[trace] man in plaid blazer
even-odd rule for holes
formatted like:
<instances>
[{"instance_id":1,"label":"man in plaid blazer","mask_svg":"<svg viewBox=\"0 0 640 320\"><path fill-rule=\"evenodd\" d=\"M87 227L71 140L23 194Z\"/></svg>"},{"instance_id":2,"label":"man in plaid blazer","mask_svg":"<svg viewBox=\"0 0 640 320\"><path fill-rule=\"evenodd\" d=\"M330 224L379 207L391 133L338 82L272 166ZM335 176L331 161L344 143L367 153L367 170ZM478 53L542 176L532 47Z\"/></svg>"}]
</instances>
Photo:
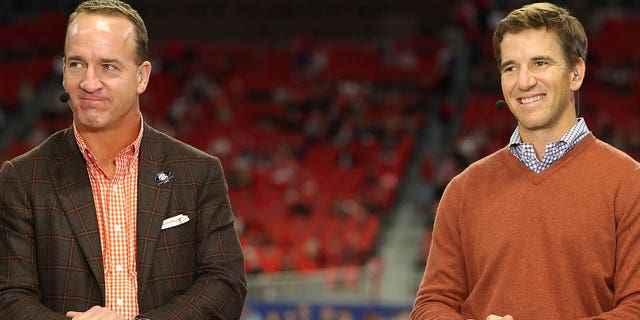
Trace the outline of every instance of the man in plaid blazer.
<instances>
[{"instance_id":1,"label":"man in plaid blazer","mask_svg":"<svg viewBox=\"0 0 640 320\"><path fill-rule=\"evenodd\" d=\"M218 159L155 130L142 121L138 96L145 91L152 66L146 57L146 30L139 15L127 5L117 0L91 0L81 4L70 18L66 37L63 85L69 94L74 123L70 128L56 133L29 152L3 164L0 170L0 319L128 319L105 306L106 292L103 221L111 212L96 204L96 187L88 159L93 159L107 181L119 176L122 166L118 159L126 150L136 150L132 168L135 168L136 212L126 216L135 227L131 242L135 244L135 272L137 319L239 319L246 294L246 284L242 251L234 226L234 220L222 168Z\"/></svg>"}]
</instances>

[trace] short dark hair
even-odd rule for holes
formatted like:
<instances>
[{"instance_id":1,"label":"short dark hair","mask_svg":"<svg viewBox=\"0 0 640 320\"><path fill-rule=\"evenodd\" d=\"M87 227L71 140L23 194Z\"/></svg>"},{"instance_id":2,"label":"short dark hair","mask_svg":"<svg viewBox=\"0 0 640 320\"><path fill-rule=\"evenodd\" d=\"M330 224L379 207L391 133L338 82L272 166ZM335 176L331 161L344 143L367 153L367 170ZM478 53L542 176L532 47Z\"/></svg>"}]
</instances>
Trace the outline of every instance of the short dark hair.
<instances>
[{"instance_id":1,"label":"short dark hair","mask_svg":"<svg viewBox=\"0 0 640 320\"><path fill-rule=\"evenodd\" d=\"M584 28L577 18L571 15L567 9L548 3L543 2L526 5L518 9L514 10L498 23L493 35L493 45L495 58L499 68L501 64L501 52L500 45L506 33L517 33L529 29L545 29L555 33L562 48L567 63L571 66L575 65L580 58L586 63L588 42Z\"/></svg>"},{"instance_id":2,"label":"short dark hair","mask_svg":"<svg viewBox=\"0 0 640 320\"><path fill-rule=\"evenodd\" d=\"M69 25L75 20L78 14L83 13L95 14L109 16L120 16L124 17L132 23L135 29L137 46L136 51L136 63L139 64L149 59L148 54L148 33L144 21L137 11L128 4L122 1L116 0L90 0L80 3L74 12L69 16L68 25Z\"/></svg>"}]
</instances>

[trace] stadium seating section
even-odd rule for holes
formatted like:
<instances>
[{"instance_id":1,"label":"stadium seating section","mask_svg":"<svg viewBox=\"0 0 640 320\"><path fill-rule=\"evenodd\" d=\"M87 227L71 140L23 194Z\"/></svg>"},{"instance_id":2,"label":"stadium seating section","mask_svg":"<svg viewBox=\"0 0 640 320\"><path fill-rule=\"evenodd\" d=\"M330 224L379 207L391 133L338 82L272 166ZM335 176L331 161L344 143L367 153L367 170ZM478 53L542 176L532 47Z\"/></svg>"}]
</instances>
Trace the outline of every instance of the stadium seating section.
<instances>
[{"instance_id":1,"label":"stadium seating section","mask_svg":"<svg viewBox=\"0 0 640 320\"><path fill-rule=\"evenodd\" d=\"M444 76L438 59L443 45L436 37L424 36L387 42L328 41L302 35L285 43L238 43L184 42L176 40L152 40L150 49L155 69L148 90L140 99L145 121L221 159L225 168L238 228L247 257L247 272L305 271L335 266L362 265L375 254L385 216L394 204L395 195L415 146L417 131L426 123L428 98ZM640 19L619 18L606 21L598 32L591 36L587 81L580 93L581 114L587 118L590 128L598 135L612 139L636 158L640 157L640 78L637 72L640 62L640 43L627 40L640 38ZM52 76L62 50L66 17L46 13L39 17L0 25L0 110L8 118L21 109L21 95L26 84L37 90ZM508 110L495 111L493 107L500 91L475 90L471 87L455 138L460 140L479 131L490 134L477 156L486 154L503 145L513 127L513 120ZM63 118L43 118L34 125L48 134L71 124L68 112ZM34 141L18 140L2 151L2 159L6 160L33 147Z\"/></svg>"}]
</instances>

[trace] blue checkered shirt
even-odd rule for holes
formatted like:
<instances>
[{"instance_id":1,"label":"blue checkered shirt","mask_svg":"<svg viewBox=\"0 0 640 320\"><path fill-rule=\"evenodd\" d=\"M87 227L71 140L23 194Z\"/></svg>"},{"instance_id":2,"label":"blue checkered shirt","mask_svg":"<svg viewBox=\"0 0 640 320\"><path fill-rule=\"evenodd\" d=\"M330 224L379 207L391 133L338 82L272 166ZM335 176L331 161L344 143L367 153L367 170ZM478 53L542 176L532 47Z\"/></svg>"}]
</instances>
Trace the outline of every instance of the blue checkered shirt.
<instances>
[{"instance_id":1,"label":"blue checkered shirt","mask_svg":"<svg viewBox=\"0 0 640 320\"><path fill-rule=\"evenodd\" d=\"M563 156L580 142L583 138L589 134L589 130L583 118L580 117L575 125L564 135L557 142L551 142L546 145L544 153L541 160L538 159L532 143L523 143L520 136L517 126L510 139L509 147L512 154L516 157L526 166L534 172L539 173L546 169Z\"/></svg>"}]
</instances>

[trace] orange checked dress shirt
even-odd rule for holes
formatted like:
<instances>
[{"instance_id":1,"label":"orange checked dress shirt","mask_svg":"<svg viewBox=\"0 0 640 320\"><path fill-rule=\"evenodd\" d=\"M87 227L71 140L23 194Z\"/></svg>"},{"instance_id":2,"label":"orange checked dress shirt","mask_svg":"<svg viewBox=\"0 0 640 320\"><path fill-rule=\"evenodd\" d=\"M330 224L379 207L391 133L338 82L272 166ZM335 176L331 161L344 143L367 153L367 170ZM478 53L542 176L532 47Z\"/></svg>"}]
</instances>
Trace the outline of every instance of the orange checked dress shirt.
<instances>
[{"instance_id":1,"label":"orange checked dress shirt","mask_svg":"<svg viewBox=\"0 0 640 320\"><path fill-rule=\"evenodd\" d=\"M93 153L89 149L74 125L74 132L76 139L86 161L94 199L101 241L105 279L105 307L113 310L127 319L133 319L138 313L136 258L136 233L137 193L138 161L139 148L143 130L142 121L140 131L135 141L116 155L116 167L115 175L109 178L99 165Z\"/></svg>"}]
</instances>

